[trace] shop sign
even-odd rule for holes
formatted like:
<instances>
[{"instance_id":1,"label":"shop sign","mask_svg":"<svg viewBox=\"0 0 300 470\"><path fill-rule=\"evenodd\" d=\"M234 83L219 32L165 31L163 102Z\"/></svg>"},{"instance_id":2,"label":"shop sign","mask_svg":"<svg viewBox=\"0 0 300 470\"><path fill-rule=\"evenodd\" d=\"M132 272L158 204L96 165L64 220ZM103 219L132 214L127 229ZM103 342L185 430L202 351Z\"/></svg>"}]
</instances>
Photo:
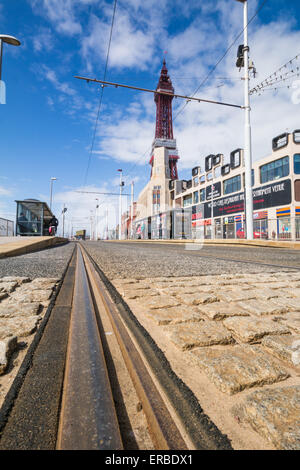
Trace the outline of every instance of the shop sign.
<instances>
[{"instance_id":1,"label":"shop sign","mask_svg":"<svg viewBox=\"0 0 300 470\"><path fill-rule=\"evenodd\" d=\"M221 196L221 182L218 182L214 184L206 187L206 200L209 200L217 198ZM213 196L212 193L212 185L214 189L213 190Z\"/></svg>"},{"instance_id":2,"label":"shop sign","mask_svg":"<svg viewBox=\"0 0 300 470\"><path fill-rule=\"evenodd\" d=\"M253 189L253 206L254 210L291 204L291 180L287 179L278 183L274 183ZM213 211L214 217L227 216L240 212L244 212L244 192L216 199L213 202ZM208 218L211 217L211 208L212 200L204 204L204 218Z\"/></svg>"}]
</instances>

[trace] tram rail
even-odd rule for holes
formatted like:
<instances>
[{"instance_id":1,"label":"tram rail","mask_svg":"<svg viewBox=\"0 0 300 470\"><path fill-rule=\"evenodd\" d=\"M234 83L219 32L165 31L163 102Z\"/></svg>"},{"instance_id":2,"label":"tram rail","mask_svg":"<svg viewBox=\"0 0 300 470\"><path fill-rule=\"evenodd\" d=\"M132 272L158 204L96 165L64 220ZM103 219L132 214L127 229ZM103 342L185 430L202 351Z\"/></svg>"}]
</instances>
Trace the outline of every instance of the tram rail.
<instances>
[{"instance_id":1,"label":"tram rail","mask_svg":"<svg viewBox=\"0 0 300 470\"><path fill-rule=\"evenodd\" d=\"M182 450L187 449L187 445L180 432L161 394L153 380L141 355L122 321L117 308L84 249L78 245L76 275L68 347L62 402L57 445L57 449L92 449L115 450L123 449L123 445L109 379L109 372L106 366L100 336L98 324L100 320L99 313L108 315L124 359L126 365L147 419L149 433L156 449L163 450Z\"/></svg>"}]
</instances>

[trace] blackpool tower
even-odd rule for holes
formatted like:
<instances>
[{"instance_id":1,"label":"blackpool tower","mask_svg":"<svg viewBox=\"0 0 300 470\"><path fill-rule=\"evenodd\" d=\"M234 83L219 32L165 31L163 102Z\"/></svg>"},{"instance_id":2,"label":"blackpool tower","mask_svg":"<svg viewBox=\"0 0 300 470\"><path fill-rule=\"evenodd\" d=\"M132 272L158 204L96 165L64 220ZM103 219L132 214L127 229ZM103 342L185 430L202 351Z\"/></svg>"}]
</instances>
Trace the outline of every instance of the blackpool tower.
<instances>
[{"instance_id":1,"label":"blackpool tower","mask_svg":"<svg viewBox=\"0 0 300 470\"><path fill-rule=\"evenodd\" d=\"M158 93L155 93L154 98L156 105L156 121L155 138L152 147L152 156L149 163L153 166L153 155L155 147L164 147L168 150L169 168L169 176L172 181L178 179L177 162L179 158L176 145L176 141L173 137L172 108L172 103L174 91L170 77L169 77L165 59L164 59L158 84L156 88L157 92L169 93L170 95Z\"/></svg>"}]
</instances>

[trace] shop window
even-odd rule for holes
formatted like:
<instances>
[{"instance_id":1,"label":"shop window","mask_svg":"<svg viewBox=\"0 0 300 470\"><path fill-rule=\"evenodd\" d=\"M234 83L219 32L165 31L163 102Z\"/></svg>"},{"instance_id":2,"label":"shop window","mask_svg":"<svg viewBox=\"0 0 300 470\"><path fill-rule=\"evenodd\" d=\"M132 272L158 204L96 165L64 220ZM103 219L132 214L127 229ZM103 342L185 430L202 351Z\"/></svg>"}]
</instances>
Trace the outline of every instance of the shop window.
<instances>
[{"instance_id":1,"label":"shop window","mask_svg":"<svg viewBox=\"0 0 300 470\"><path fill-rule=\"evenodd\" d=\"M260 179L261 183L265 183L269 181L276 180L285 177L289 175L289 155L284 157L266 164L261 166L260 169Z\"/></svg>"},{"instance_id":2,"label":"shop window","mask_svg":"<svg viewBox=\"0 0 300 470\"><path fill-rule=\"evenodd\" d=\"M185 207L192 204L192 196L191 194L186 196L183 199L183 207Z\"/></svg>"},{"instance_id":3,"label":"shop window","mask_svg":"<svg viewBox=\"0 0 300 470\"><path fill-rule=\"evenodd\" d=\"M223 193L224 195L239 191L241 188L241 175L238 175L234 177L224 181L223 186Z\"/></svg>"},{"instance_id":4,"label":"shop window","mask_svg":"<svg viewBox=\"0 0 300 470\"><path fill-rule=\"evenodd\" d=\"M206 190L205 189L201 189L200 192L200 200L201 202L205 201L206 197L206 193L205 195Z\"/></svg>"},{"instance_id":5,"label":"shop window","mask_svg":"<svg viewBox=\"0 0 300 470\"><path fill-rule=\"evenodd\" d=\"M300 154L295 154L294 157L294 173L296 174L300 174Z\"/></svg>"}]
</instances>

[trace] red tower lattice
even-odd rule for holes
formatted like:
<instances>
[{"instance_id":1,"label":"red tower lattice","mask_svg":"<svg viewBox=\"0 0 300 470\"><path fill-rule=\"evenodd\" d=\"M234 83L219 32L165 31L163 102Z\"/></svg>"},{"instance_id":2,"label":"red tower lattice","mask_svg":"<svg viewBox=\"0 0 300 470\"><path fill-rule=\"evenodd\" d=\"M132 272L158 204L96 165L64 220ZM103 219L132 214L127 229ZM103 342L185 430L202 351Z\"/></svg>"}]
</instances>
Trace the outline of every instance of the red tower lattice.
<instances>
[{"instance_id":1,"label":"red tower lattice","mask_svg":"<svg viewBox=\"0 0 300 470\"><path fill-rule=\"evenodd\" d=\"M170 96L159 93L154 94L154 98L156 105L156 122L155 139L162 139L166 141L171 140L170 148L167 141L163 144L168 148L169 146L169 158L170 178L173 180L178 179L177 162L179 158L174 152L172 153L172 149L176 151L176 144L174 145L173 131L172 114L172 103L174 91L170 77L169 77L165 59L164 59L159 80L156 91L170 93ZM153 164L153 155L149 163Z\"/></svg>"}]
</instances>

